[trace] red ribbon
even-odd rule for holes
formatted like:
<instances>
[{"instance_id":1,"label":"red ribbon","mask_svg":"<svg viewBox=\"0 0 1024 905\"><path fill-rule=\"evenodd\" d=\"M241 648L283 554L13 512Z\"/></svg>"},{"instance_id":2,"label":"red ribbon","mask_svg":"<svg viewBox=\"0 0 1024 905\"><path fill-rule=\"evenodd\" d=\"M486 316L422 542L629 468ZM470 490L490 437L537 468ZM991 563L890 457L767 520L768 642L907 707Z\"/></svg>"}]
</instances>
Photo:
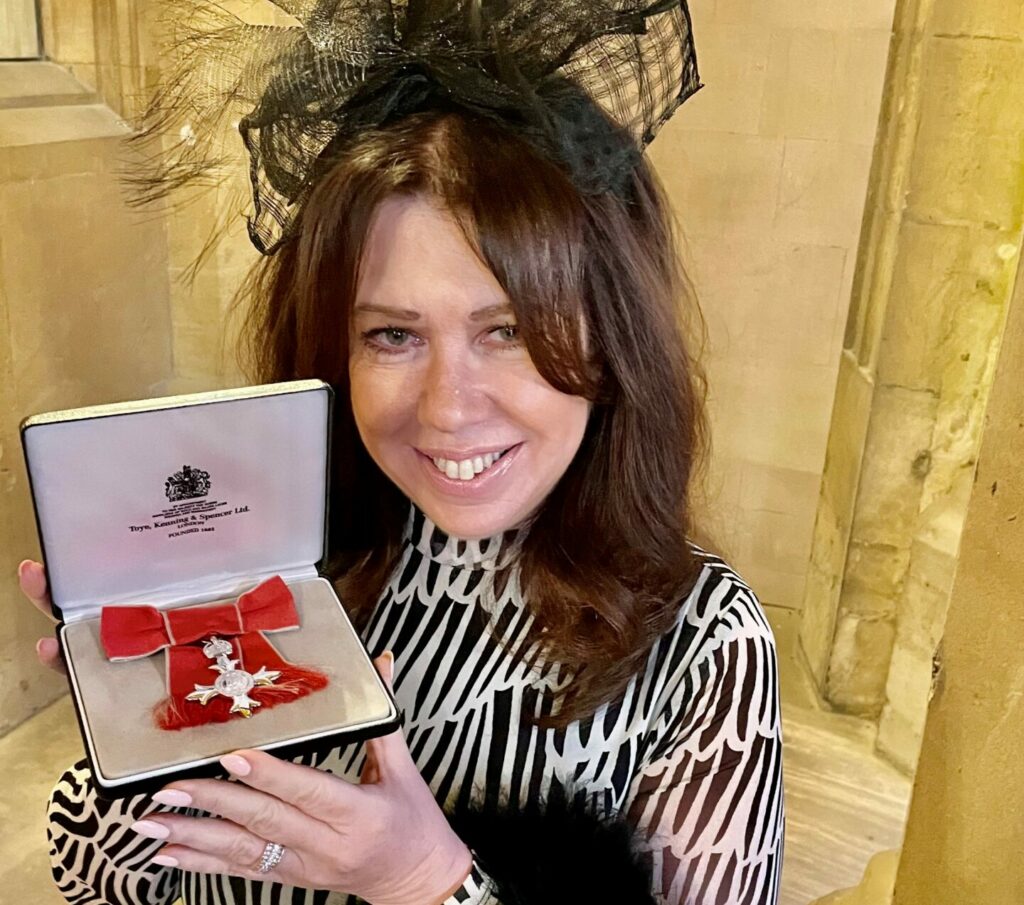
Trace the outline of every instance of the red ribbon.
<instances>
[{"instance_id":1,"label":"red ribbon","mask_svg":"<svg viewBox=\"0 0 1024 905\"><path fill-rule=\"evenodd\" d=\"M205 705L184 699L198 685L211 685L219 674L211 668L215 662L202 653L202 644L214 635L229 641L233 647L231 658L239 661L237 667L254 673L261 667L282 672L273 686L259 686L249 694L262 705L260 709L296 699L328 685L327 677L317 670L298 666L284 659L263 633L299 627L299 620L292 593L280 576L274 576L232 602L165 610L150 606L105 606L101 612L100 639L109 660L120 661L141 658L166 650L168 698L155 707L155 718L160 728L175 729L232 719L230 698L217 695Z\"/></svg>"}]
</instances>

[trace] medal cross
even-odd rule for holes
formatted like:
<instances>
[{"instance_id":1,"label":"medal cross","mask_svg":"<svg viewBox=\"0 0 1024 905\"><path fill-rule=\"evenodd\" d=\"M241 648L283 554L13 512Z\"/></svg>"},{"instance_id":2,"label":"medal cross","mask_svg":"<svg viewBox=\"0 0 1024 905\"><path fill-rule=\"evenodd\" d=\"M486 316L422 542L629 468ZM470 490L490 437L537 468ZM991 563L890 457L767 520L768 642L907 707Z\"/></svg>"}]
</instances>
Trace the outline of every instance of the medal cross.
<instances>
[{"instance_id":1,"label":"medal cross","mask_svg":"<svg viewBox=\"0 0 1024 905\"><path fill-rule=\"evenodd\" d=\"M186 700L196 701L205 706L216 694L231 698L233 702L229 713L239 713L246 718L251 717L254 708L261 706L260 702L250 697L248 693L258 686L272 686L281 673L261 667L255 674L236 668L239 661L228 658L233 649L230 643L214 636L203 648L204 655L217 660L210 668L220 673L212 685L195 684L195 690L186 696Z\"/></svg>"}]
</instances>

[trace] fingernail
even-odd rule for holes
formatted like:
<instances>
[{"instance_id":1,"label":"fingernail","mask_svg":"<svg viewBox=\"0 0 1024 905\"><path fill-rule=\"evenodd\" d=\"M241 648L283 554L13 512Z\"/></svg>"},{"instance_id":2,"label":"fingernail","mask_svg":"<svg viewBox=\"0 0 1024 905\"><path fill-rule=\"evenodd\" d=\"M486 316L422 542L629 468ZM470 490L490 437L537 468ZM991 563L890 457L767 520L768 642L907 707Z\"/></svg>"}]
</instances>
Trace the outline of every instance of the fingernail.
<instances>
[{"instance_id":1,"label":"fingernail","mask_svg":"<svg viewBox=\"0 0 1024 905\"><path fill-rule=\"evenodd\" d=\"M220 758L220 762L229 773L238 776L247 776L251 771L251 765L243 757L233 754L229 754Z\"/></svg>"},{"instance_id":2,"label":"fingernail","mask_svg":"<svg viewBox=\"0 0 1024 905\"><path fill-rule=\"evenodd\" d=\"M178 860L173 857L165 855L157 855L150 860L154 863L163 866L174 867L178 866Z\"/></svg>"},{"instance_id":3,"label":"fingernail","mask_svg":"<svg viewBox=\"0 0 1024 905\"><path fill-rule=\"evenodd\" d=\"M192 802L192 797L187 793L179 790L171 789L166 789L156 792L151 796L152 800L165 805L177 807L184 807L189 806Z\"/></svg>"},{"instance_id":4,"label":"fingernail","mask_svg":"<svg viewBox=\"0 0 1024 905\"><path fill-rule=\"evenodd\" d=\"M169 835L169 831L167 827L154 821L144 820L139 820L131 825L131 829L140 835L155 839L166 839Z\"/></svg>"}]
</instances>

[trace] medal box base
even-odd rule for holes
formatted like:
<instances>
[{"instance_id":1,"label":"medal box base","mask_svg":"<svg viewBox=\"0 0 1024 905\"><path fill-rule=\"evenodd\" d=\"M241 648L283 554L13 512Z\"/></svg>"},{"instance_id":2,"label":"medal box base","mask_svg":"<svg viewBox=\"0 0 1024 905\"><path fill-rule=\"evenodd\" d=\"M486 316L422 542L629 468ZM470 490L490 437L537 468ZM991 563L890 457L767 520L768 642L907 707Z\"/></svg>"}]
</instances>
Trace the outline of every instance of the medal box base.
<instances>
[{"instance_id":1,"label":"medal box base","mask_svg":"<svg viewBox=\"0 0 1024 905\"><path fill-rule=\"evenodd\" d=\"M379 676L329 582L326 578L313 578L290 584L301 628L266 634L283 657L295 664L313 667L328 675L328 687L272 708L256 709L248 719L238 715L227 722L162 731L154 722L153 707L167 695L165 653L125 662L108 661L100 642L98 617L61 625L58 635L68 668L71 690L97 792L107 799L156 790L177 779L224 774L217 758L231 750L256 747L287 758L393 732L402 722L394 699ZM203 707L197 701L187 706Z\"/></svg>"}]
</instances>

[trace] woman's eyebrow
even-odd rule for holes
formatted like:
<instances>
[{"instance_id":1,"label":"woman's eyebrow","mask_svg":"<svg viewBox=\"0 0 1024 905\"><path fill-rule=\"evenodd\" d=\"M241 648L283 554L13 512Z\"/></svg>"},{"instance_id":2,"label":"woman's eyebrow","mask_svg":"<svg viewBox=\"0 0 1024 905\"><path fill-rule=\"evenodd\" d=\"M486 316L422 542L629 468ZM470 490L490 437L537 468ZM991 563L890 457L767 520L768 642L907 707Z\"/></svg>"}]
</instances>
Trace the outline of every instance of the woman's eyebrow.
<instances>
[{"instance_id":1,"label":"woman's eyebrow","mask_svg":"<svg viewBox=\"0 0 1024 905\"><path fill-rule=\"evenodd\" d=\"M469 320L474 321L485 320L494 316L513 314L512 306L508 302L503 302L478 309L474 311L469 315Z\"/></svg>"},{"instance_id":2,"label":"woman's eyebrow","mask_svg":"<svg viewBox=\"0 0 1024 905\"><path fill-rule=\"evenodd\" d=\"M360 303L355 306L355 311L359 312L378 313L386 315L399 320L410 321L419 321L420 313L414 310L370 303ZM479 308L470 313L469 320L474 321L485 320L498 315L508 315L513 313L512 307L507 301Z\"/></svg>"},{"instance_id":3,"label":"woman's eyebrow","mask_svg":"<svg viewBox=\"0 0 1024 905\"><path fill-rule=\"evenodd\" d=\"M420 319L420 313L414 310L375 304L365 303L355 305L355 311L385 314L396 319L411 321L416 321Z\"/></svg>"}]
</instances>

